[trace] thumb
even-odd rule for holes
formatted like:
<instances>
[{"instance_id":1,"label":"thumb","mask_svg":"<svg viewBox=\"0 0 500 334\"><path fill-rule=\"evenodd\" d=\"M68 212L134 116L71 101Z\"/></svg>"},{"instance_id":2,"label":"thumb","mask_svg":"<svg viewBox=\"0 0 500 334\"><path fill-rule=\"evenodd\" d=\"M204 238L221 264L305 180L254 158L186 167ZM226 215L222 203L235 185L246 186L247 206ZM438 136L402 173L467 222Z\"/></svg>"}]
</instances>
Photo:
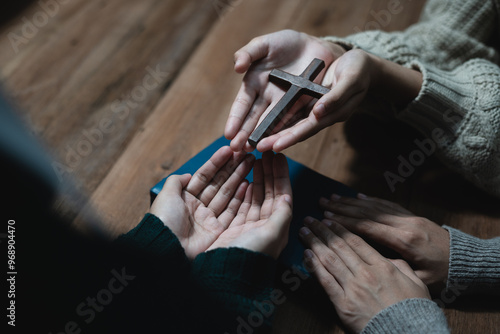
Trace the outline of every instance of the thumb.
<instances>
[{"instance_id":1,"label":"thumb","mask_svg":"<svg viewBox=\"0 0 500 334\"><path fill-rule=\"evenodd\" d=\"M237 51L234 55L234 68L237 73L243 73L247 71L252 63L258 60L267 56L269 49L269 45L265 36L261 36L253 39L246 45Z\"/></svg>"},{"instance_id":2,"label":"thumb","mask_svg":"<svg viewBox=\"0 0 500 334\"><path fill-rule=\"evenodd\" d=\"M312 112L317 119L323 118L332 112L335 106L339 104L340 98L345 92L342 87L336 86L336 87L319 99L315 104L312 110Z\"/></svg>"},{"instance_id":3,"label":"thumb","mask_svg":"<svg viewBox=\"0 0 500 334\"><path fill-rule=\"evenodd\" d=\"M414 271L407 262L401 259L387 259L396 266L400 271L417 284L419 285L423 285L423 284L422 280L418 277Z\"/></svg>"},{"instance_id":4,"label":"thumb","mask_svg":"<svg viewBox=\"0 0 500 334\"><path fill-rule=\"evenodd\" d=\"M161 192L162 193L167 196L170 195L180 195L182 191L187 185L191 179L191 175L189 174L185 174L183 175L173 175L169 176L165 182L165 183Z\"/></svg>"}]
</instances>

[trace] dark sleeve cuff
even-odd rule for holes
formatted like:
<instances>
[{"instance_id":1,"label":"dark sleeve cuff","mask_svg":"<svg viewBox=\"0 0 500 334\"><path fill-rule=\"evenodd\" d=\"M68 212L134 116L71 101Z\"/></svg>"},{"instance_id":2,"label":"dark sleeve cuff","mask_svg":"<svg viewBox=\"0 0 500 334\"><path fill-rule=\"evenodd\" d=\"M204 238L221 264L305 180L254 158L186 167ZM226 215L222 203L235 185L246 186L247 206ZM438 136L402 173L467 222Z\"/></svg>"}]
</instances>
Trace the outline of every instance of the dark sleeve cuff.
<instances>
[{"instance_id":1,"label":"dark sleeve cuff","mask_svg":"<svg viewBox=\"0 0 500 334\"><path fill-rule=\"evenodd\" d=\"M115 242L120 245L130 245L156 257L166 257L176 262L183 261L187 262L188 261L183 248L175 235L159 218L152 214L147 213L139 224L133 229L127 233L120 236Z\"/></svg>"},{"instance_id":2,"label":"dark sleeve cuff","mask_svg":"<svg viewBox=\"0 0 500 334\"><path fill-rule=\"evenodd\" d=\"M450 334L446 319L444 314L437 304L428 299L416 298L412 298L401 301L388 307L380 312L371 319L360 334L379 334L419 333L426 334L430 333L439 334Z\"/></svg>"},{"instance_id":3,"label":"dark sleeve cuff","mask_svg":"<svg viewBox=\"0 0 500 334\"><path fill-rule=\"evenodd\" d=\"M192 266L192 273L194 280L207 294L207 302L220 307L218 314L224 314L224 318L217 321L223 323L227 330L235 331L242 326L254 330L254 333L263 333L270 330L275 306L271 298L271 294L275 271L275 260L267 255L239 248L221 248L202 253L196 257Z\"/></svg>"}]
</instances>

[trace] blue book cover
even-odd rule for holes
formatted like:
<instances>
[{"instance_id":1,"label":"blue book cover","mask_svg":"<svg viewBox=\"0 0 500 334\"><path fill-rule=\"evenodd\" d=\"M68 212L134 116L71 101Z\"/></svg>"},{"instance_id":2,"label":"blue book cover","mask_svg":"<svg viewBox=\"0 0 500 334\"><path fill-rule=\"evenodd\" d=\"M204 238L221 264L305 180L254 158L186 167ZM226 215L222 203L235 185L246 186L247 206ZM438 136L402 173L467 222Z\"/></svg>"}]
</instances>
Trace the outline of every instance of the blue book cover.
<instances>
[{"instance_id":1,"label":"blue book cover","mask_svg":"<svg viewBox=\"0 0 500 334\"><path fill-rule=\"evenodd\" d=\"M341 183L318 173L311 169L287 157L288 164L293 193L293 218L291 223L288 243L278 260L287 267L296 266L305 271L302 264L303 254L304 248L299 238L298 233L299 229L303 226L303 221L306 216L311 216L321 220L323 214L319 206L319 199L322 197L329 197L333 192L343 196L355 197L358 192ZM171 175L175 174L180 175L187 173L193 174L222 146L229 145L230 141L223 137L221 137L215 141L183 165ZM152 201L161 190L166 178L156 184L150 191ZM255 150L252 154L258 159L261 159L262 153ZM251 171L246 179L250 182L254 179Z\"/></svg>"}]
</instances>

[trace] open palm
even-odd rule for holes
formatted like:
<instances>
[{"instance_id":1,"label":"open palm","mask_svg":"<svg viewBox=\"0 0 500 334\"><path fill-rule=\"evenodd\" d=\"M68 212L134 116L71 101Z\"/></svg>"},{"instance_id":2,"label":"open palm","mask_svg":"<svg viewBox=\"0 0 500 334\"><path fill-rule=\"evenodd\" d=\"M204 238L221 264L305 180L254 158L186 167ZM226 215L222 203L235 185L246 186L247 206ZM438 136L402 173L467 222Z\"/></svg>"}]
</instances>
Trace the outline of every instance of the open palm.
<instances>
[{"instance_id":1,"label":"open palm","mask_svg":"<svg viewBox=\"0 0 500 334\"><path fill-rule=\"evenodd\" d=\"M192 259L198 254L207 250L222 247L239 247L266 253L273 256L280 253L286 243L289 223L291 219L291 191L286 160L282 155L274 157L271 153L264 159L264 163L259 160L256 165L255 174L255 184L249 185L245 178L254 164L254 157L243 152L233 153L229 147L222 147L193 175L175 175L168 178L162 190L153 204L150 211L164 222L178 238L188 257Z\"/></svg>"},{"instance_id":2,"label":"open palm","mask_svg":"<svg viewBox=\"0 0 500 334\"><path fill-rule=\"evenodd\" d=\"M254 182L248 186L244 199L234 219L228 227L210 247L209 249L225 247L238 247L266 253L276 259L286 245L288 238L289 224L292 218L292 193L286 159L282 154L275 155L271 152L266 152L261 160L257 161L254 168Z\"/></svg>"},{"instance_id":3,"label":"open palm","mask_svg":"<svg viewBox=\"0 0 500 334\"><path fill-rule=\"evenodd\" d=\"M251 169L254 162L254 157L243 152L233 153L231 149L227 146L218 150L192 177L188 174L179 176L175 175L168 178L162 190L151 207L150 212L154 214L164 222L178 238L188 257L192 259L198 254L206 250L231 223L244 197L248 183L244 179Z\"/></svg>"},{"instance_id":4,"label":"open palm","mask_svg":"<svg viewBox=\"0 0 500 334\"><path fill-rule=\"evenodd\" d=\"M254 149L246 142L257 125L280 99L283 95L283 90L275 85L269 83L269 74L272 69L279 68L290 73L299 75L315 57L324 60L327 67L333 62L335 57L341 55L340 47L336 56L332 49L332 44L306 34L290 30L284 30L256 38L235 53L235 71L239 73L246 73L239 91L232 106L225 130L225 137L232 140L231 146L236 152L243 149L250 151ZM282 121L283 124L312 98L303 96L294 106ZM324 71L314 81L321 83Z\"/></svg>"}]
</instances>

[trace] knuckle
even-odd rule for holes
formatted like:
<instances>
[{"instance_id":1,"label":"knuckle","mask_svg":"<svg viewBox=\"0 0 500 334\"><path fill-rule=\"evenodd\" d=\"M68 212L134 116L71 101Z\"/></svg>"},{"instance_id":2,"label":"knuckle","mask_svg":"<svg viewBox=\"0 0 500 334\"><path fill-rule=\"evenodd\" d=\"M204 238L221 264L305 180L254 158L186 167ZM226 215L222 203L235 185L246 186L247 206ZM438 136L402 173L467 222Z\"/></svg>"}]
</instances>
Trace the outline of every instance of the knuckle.
<instances>
[{"instance_id":1,"label":"knuckle","mask_svg":"<svg viewBox=\"0 0 500 334\"><path fill-rule=\"evenodd\" d=\"M226 186L222 186L220 189L220 192L222 196L227 197L231 197L233 193L232 194L232 189L230 189L230 188Z\"/></svg>"},{"instance_id":2,"label":"knuckle","mask_svg":"<svg viewBox=\"0 0 500 334\"><path fill-rule=\"evenodd\" d=\"M247 109L251 106L251 102L246 98L239 96L237 98L236 96L235 103L238 105L246 109ZM233 116L238 116L239 118L239 114L233 114Z\"/></svg>"},{"instance_id":3,"label":"knuckle","mask_svg":"<svg viewBox=\"0 0 500 334\"><path fill-rule=\"evenodd\" d=\"M404 231L403 234L403 241L406 245L407 246L412 247L412 248L417 246L422 243L422 242L425 238L424 235L425 235L422 231L415 229L410 229L412 230Z\"/></svg>"},{"instance_id":4,"label":"knuckle","mask_svg":"<svg viewBox=\"0 0 500 334\"><path fill-rule=\"evenodd\" d=\"M335 256L330 252L326 253L328 254L323 254L320 258L321 262L323 263L325 267L330 268L335 267L338 261L338 260L336 256Z\"/></svg>"},{"instance_id":5,"label":"knuckle","mask_svg":"<svg viewBox=\"0 0 500 334\"><path fill-rule=\"evenodd\" d=\"M365 244L365 241L361 238L355 235L351 235L353 236L349 236L346 240L347 242L350 246L350 248L355 249L357 249L361 247Z\"/></svg>"},{"instance_id":6,"label":"knuckle","mask_svg":"<svg viewBox=\"0 0 500 334\"><path fill-rule=\"evenodd\" d=\"M368 268L364 266L358 270L357 275L359 275L365 283L366 282L376 282L377 280L377 278L373 271Z\"/></svg>"},{"instance_id":7,"label":"knuckle","mask_svg":"<svg viewBox=\"0 0 500 334\"><path fill-rule=\"evenodd\" d=\"M199 180L201 182L204 184L208 184L208 183L210 180L209 176L206 174L202 172L198 173L197 172L196 176Z\"/></svg>"}]
</instances>

